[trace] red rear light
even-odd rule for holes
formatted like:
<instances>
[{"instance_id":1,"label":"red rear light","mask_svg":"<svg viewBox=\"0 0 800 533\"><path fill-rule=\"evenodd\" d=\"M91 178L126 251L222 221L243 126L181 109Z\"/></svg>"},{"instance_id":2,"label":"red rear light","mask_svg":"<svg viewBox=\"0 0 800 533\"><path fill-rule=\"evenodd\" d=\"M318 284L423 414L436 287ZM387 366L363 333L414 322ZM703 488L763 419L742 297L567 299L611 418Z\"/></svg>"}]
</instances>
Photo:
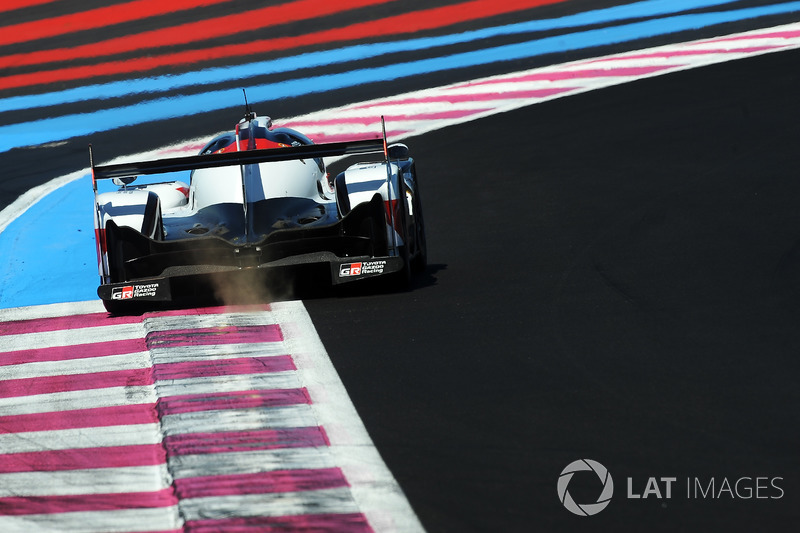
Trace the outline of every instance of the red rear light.
<instances>
[{"instance_id":1,"label":"red rear light","mask_svg":"<svg viewBox=\"0 0 800 533\"><path fill-rule=\"evenodd\" d=\"M387 220L387 224L392 225L392 221L394 222L393 225L394 229L402 236L404 235L401 231L402 223L399 216L398 209L398 200L392 200L390 201L384 201L386 213Z\"/></svg>"}]
</instances>

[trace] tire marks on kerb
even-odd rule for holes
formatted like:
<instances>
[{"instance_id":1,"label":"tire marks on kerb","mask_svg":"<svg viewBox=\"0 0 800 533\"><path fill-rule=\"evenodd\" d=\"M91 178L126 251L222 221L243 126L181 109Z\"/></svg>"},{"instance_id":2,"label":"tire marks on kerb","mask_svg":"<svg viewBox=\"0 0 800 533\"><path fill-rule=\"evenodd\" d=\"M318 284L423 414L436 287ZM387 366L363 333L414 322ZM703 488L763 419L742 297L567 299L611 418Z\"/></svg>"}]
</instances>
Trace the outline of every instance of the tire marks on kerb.
<instances>
[{"instance_id":1,"label":"tire marks on kerb","mask_svg":"<svg viewBox=\"0 0 800 533\"><path fill-rule=\"evenodd\" d=\"M301 530L317 528L353 531L421 531L422 527L372 444L329 360L301 303L291 302L253 308L188 310L146 314L142 317L107 317L98 301L76 305L83 314L49 318L61 305L0 311L0 514L0 530L9 531L44 529L95 531L193 531L280 527Z\"/></svg>"}]
</instances>

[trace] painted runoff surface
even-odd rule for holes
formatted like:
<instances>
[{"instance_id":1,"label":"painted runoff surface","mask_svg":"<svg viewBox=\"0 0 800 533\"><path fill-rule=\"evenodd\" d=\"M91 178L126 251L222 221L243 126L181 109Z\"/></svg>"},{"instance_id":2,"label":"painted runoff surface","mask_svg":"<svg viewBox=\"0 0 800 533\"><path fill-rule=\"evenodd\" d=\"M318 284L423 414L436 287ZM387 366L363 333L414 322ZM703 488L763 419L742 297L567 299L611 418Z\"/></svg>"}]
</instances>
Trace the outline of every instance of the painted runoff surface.
<instances>
[{"instance_id":1,"label":"painted runoff surface","mask_svg":"<svg viewBox=\"0 0 800 533\"><path fill-rule=\"evenodd\" d=\"M752 56L800 47L800 22L778 27L555 65L423 90L275 121L276 125L289 126L302 131L318 143L379 136L381 115L386 116L389 141L397 141L449 126L534 104L640 79ZM15 307L94 299L97 281L94 236L90 213L93 200L90 179L86 170L56 180L25 195L0 213L0 257L8 258L0 264L0 308ZM207 139L195 139L162 150L119 159L143 159L184 155L197 152Z\"/></svg>"},{"instance_id":2,"label":"painted runoff surface","mask_svg":"<svg viewBox=\"0 0 800 533\"><path fill-rule=\"evenodd\" d=\"M0 66L65 65L0 77L0 90L19 93L0 100L0 113L9 112L10 121L0 126L0 151L89 135L112 127L119 128L228 108L231 102L241 102L241 87L247 87L250 102L268 102L426 75L614 45L730 23L755 20L762 17L800 13L800 1L738 8L736 0L646 0L549 19L539 19L460 32L457 24L538 7L556 1L516 0L504 2L471 1L358 23L334 30L285 39L268 39L240 45L212 46L177 53L151 47L183 45L225 28L248 29L267 27L278 19L260 12L244 12L230 18L208 20L189 25L125 36L91 44L0 57ZM299 0L277 8L286 20L317 18L380 2L366 0L334 3L317 0ZM139 50L141 59L112 55L107 63L96 63L83 67L65 63L81 53L92 62L105 54L123 54ZM91 112L77 112L67 104L92 101ZM222 59L232 62L229 67L191 68ZM400 54L422 53L426 57L392 62ZM125 76L125 80L101 83L97 76ZM55 83L80 84L76 87L46 91ZM157 73L168 67L190 71L166 75ZM277 58L260 60L253 54L279 54ZM430 31L438 34L419 38L416 31ZM510 44L494 44L493 39L514 39ZM397 39L368 43L362 42L391 36ZM264 76L280 76L282 81L265 81ZM454 45L470 49L453 54ZM307 48L321 44L327 49L316 51ZM364 67L365 61L381 63L372 67ZM43 112L47 117L47 127L42 127Z\"/></svg>"},{"instance_id":3,"label":"painted runoff surface","mask_svg":"<svg viewBox=\"0 0 800 533\"><path fill-rule=\"evenodd\" d=\"M99 531L135 531L232 530L239 526L352 531L422 531L419 523L368 436L322 346L300 301L247 308L215 308L153 313L138 317L109 317L98 302L68 305L72 315L63 316L64 306L55 305L0 311L0 451L0 527L3 531L64 530Z\"/></svg>"},{"instance_id":4,"label":"painted runoff surface","mask_svg":"<svg viewBox=\"0 0 800 533\"><path fill-rule=\"evenodd\" d=\"M98 301L18 308L48 302L71 302L93 298L96 280L90 216L91 190L88 179L80 174L57 181L43 197L30 197L4 211L4 229L0 236L0 255L12 258L2 275L0 322L0 451L0 526L5 532L50 528L96 531L156 531L207 530L280 525L300 530L329 528L352 531L416 531L422 528L363 428L300 302L279 303L256 309L204 309L122 318L107 317ZM394 140L538 102L646 77L800 46L800 24L786 26L509 74L372 101L284 121L323 141L346 138L371 127L377 114L389 115ZM194 143L187 142L164 153L194 151ZM45 243L32 251L29 242Z\"/></svg>"}]
</instances>

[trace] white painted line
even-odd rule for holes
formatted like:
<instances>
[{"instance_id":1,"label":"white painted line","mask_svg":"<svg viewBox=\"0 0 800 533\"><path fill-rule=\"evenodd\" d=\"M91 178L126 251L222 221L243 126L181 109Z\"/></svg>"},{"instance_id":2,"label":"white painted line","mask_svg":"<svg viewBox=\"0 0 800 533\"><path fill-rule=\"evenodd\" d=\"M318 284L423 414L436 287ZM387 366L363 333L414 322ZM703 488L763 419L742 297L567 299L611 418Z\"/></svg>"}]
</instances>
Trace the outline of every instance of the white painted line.
<instances>
[{"instance_id":1,"label":"white painted line","mask_svg":"<svg viewBox=\"0 0 800 533\"><path fill-rule=\"evenodd\" d=\"M131 386L127 387L112 387L100 389L83 390L5 398L0 398L0 410L3 416L42 413L103 407L145 404L155 404L157 397L153 386Z\"/></svg>"},{"instance_id":2,"label":"white painted line","mask_svg":"<svg viewBox=\"0 0 800 533\"><path fill-rule=\"evenodd\" d=\"M0 433L0 453L6 454L45 451L117 446L123 446L161 443L161 433L159 423L145 424L110 426L99 428L85 428L17 433Z\"/></svg>"},{"instance_id":3,"label":"white painted line","mask_svg":"<svg viewBox=\"0 0 800 533\"><path fill-rule=\"evenodd\" d=\"M341 468L351 486L351 491L360 511L365 514L375 532L418 532L425 531L398 484L378 453L354 407L327 353L305 308L301 302L280 302L272 305L273 312L282 326L286 345L293 355L303 385L307 388L312 399L311 408L326 431L331 444L330 448L335 464Z\"/></svg>"},{"instance_id":4,"label":"white painted line","mask_svg":"<svg viewBox=\"0 0 800 533\"><path fill-rule=\"evenodd\" d=\"M386 123L389 130L397 129L403 132L389 139L395 141L535 104L633 81L743 58L792 49L800 47L800 22L786 25L715 38L632 51L604 57L548 66L411 92L406 94L380 98L275 121L276 125L296 127L312 138L323 139L334 134L348 135L353 138L372 132L370 117L394 114L408 116L408 120ZM670 68L650 73L560 80L551 84L515 85L507 95L498 89L496 94L471 99L463 97L493 90L485 85L537 74L554 74L590 68L611 70L615 68L656 66L670 64ZM513 91L549 87L573 87L572 90L549 95L519 98L514 96ZM465 112L461 117L430 119L421 116L415 119L414 114L436 113L444 110ZM341 124L330 124L331 117L342 117ZM662 53L668 57L640 57ZM442 104L441 98L459 98ZM344 120L364 117L363 122ZM770 36L777 32L786 32L785 36ZM684 53L703 50L707 53Z\"/></svg>"},{"instance_id":5,"label":"white painted line","mask_svg":"<svg viewBox=\"0 0 800 533\"><path fill-rule=\"evenodd\" d=\"M52 180L46 183L33 188L23 194L0 212L0 234L22 213L26 211L51 192L88 174L88 169L84 169Z\"/></svg>"},{"instance_id":6,"label":"white painted line","mask_svg":"<svg viewBox=\"0 0 800 533\"><path fill-rule=\"evenodd\" d=\"M9 352L54 347L62 347L118 340L145 338L141 324L120 324L115 325L82 328L76 329L51 331L10 335L0 335L3 352Z\"/></svg>"},{"instance_id":7,"label":"white painted line","mask_svg":"<svg viewBox=\"0 0 800 533\"><path fill-rule=\"evenodd\" d=\"M153 364L176 363L183 362L221 360L245 357L264 357L288 355L282 342L264 342L266 343L189 346L170 348L150 348Z\"/></svg>"},{"instance_id":8,"label":"white painted line","mask_svg":"<svg viewBox=\"0 0 800 533\"><path fill-rule=\"evenodd\" d=\"M161 420L164 436L189 433L237 431L249 431L267 429L288 428L317 426L317 421L308 405L294 405L281 407L242 409L231 409L211 411L204 411L163 416Z\"/></svg>"},{"instance_id":9,"label":"white painted line","mask_svg":"<svg viewBox=\"0 0 800 533\"><path fill-rule=\"evenodd\" d=\"M0 474L0 497L26 497L143 492L153 492L169 487L172 480L167 471L166 464L161 465L60 471L42 471Z\"/></svg>"},{"instance_id":10,"label":"white painted line","mask_svg":"<svg viewBox=\"0 0 800 533\"><path fill-rule=\"evenodd\" d=\"M181 500L180 507L182 513L187 521L205 519L220 519L234 516L241 517L272 516L276 517L311 514L342 513L357 513L361 511L352 499L349 488L335 488L318 490L229 496L207 497Z\"/></svg>"},{"instance_id":11,"label":"white painted line","mask_svg":"<svg viewBox=\"0 0 800 533\"><path fill-rule=\"evenodd\" d=\"M74 359L62 361L36 361L14 365L0 366L0 379L4 380L80 374L149 368L151 365L148 351L126 354Z\"/></svg>"},{"instance_id":12,"label":"white painted line","mask_svg":"<svg viewBox=\"0 0 800 533\"><path fill-rule=\"evenodd\" d=\"M275 319L269 311L263 311L258 313L247 312L204 315L152 316L145 316L143 327L149 333L159 333L173 330L219 328L230 326L263 326L276 324Z\"/></svg>"},{"instance_id":13,"label":"white painted line","mask_svg":"<svg viewBox=\"0 0 800 533\"><path fill-rule=\"evenodd\" d=\"M102 312L106 312L100 299L82 302L75 302L61 303L4 309L0 308L0 322L5 322L37 319L41 319L77 315L82 315Z\"/></svg>"},{"instance_id":14,"label":"white painted line","mask_svg":"<svg viewBox=\"0 0 800 533\"><path fill-rule=\"evenodd\" d=\"M174 456L170 458L169 465L172 476L177 479L215 475L242 474L252 474L279 470L332 468L337 466L328 447L307 447L286 449L264 450L245 452Z\"/></svg>"},{"instance_id":15,"label":"white painted line","mask_svg":"<svg viewBox=\"0 0 800 533\"><path fill-rule=\"evenodd\" d=\"M262 374L251 374L227 376L215 376L169 380L158 380L156 387L159 397L166 397L182 395L206 394L212 392L231 392L247 390L292 389L300 386L295 373L296 372L278 372Z\"/></svg>"},{"instance_id":16,"label":"white painted line","mask_svg":"<svg viewBox=\"0 0 800 533\"><path fill-rule=\"evenodd\" d=\"M488 100L465 101L445 106L450 110L471 110L476 111L459 118L431 120L402 121L402 133L390 139L395 141L542 102L641 79L737 59L792 49L800 47L800 35L790 35L800 29L800 22L771 28L765 28L737 34L622 53L616 55L555 65L476 80L471 83L484 83L489 80L515 77L536 72L554 72L577 69L593 66L597 69L597 63L615 61L619 65L637 66L676 63L676 58L635 58L643 54L687 50L705 50L709 53L679 58L679 66L652 74L588 80L572 91L546 97L513 99L499 97L498 101ZM443 104L422 102L397 104L398 100L413 98L425 99L452 92L457 88L471 85L461 82L455 84L361 102L274 121L276 126L296 126L313 139L338 134L361 136L378 133L377 129L368 128L363 124L330 124L330 117L377 117L390 114L410 115L440 112ZM28 192L0 212L0 232L45 195L87 174L89 168L58 178ZM117 163L193 154L206 143L206 139L194 139L178 142L162 149L119 157L108 163ZM788 36L771 36L779 32L786 32ZM734 50L746 48L754 49L740 53ZM772 47L764 50L757 50L759 46ZM719 53L727 49L732 53ZM390 123L389 128L396 127Z\"/></svg>"},{"instance_id":17,"label":"white painted line","mask_svg":"<svg viewBox=\"0 0 800 533\"><path fill-rule=\"evenodd\" d=\"M149 531L158 532L180 530L183 523L179 516L177 506L158 508L131 509L108 511L74 512L53 514L25 515L15 516L0 516L0 529L3 533L60 532L105 533L121 533L133 531L144 533Z\"/></svg>"}]
</instances>

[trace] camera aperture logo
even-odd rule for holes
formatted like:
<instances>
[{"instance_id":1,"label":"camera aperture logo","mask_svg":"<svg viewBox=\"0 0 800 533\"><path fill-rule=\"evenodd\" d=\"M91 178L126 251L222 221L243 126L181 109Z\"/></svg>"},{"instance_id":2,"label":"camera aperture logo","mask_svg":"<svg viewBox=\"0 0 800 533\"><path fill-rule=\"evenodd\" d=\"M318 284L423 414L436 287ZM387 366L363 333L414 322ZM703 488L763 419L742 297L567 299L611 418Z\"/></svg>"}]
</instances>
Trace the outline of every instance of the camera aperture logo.
<instances>
[{"instance_id":1,"label":"camera aperture logo","mask_svg":"<svg viewBox=\"0 0 800 533\"><path fill-rule=\"evenodd\" d=\"M613 479L607 469L601 464L596 461L589 459L580 459L569 464L561 473L558 480L557 488L559 499L566 509L575 514L581 516L592 516L602 511L610 502L614 489ZM574 501L568 490L568 486L574 474L580 471L593 471L598 477L602 485L602 490L596 502L580 504Z\"/></svg>"},{"instance_id":2,"label":"camera aperture logo","mask_svg":"<svg viewBox=\"0 0 800 533\"><path fill-rule=\"evenodd\" d=\"M647 477L645 482L627 476L627 492L623 497L630 503L649 499L668 500L681 497L690 500L764 500L771 501L780 500L786 495L782 485L785 478L778 476L760 476L746 475L737 477L698 477L694 476L683 478L673 476ZM613 495L614 485L611 475L603 465L591 459L579 459L569 464L559 475L557 486L559 500L567 510L578 516L591 516L599 513L608 506ZM574 475L579 472L593 472L603 486L596 502L579 503L574 500L568 489Z\"/></svg>"}]
</instances>

